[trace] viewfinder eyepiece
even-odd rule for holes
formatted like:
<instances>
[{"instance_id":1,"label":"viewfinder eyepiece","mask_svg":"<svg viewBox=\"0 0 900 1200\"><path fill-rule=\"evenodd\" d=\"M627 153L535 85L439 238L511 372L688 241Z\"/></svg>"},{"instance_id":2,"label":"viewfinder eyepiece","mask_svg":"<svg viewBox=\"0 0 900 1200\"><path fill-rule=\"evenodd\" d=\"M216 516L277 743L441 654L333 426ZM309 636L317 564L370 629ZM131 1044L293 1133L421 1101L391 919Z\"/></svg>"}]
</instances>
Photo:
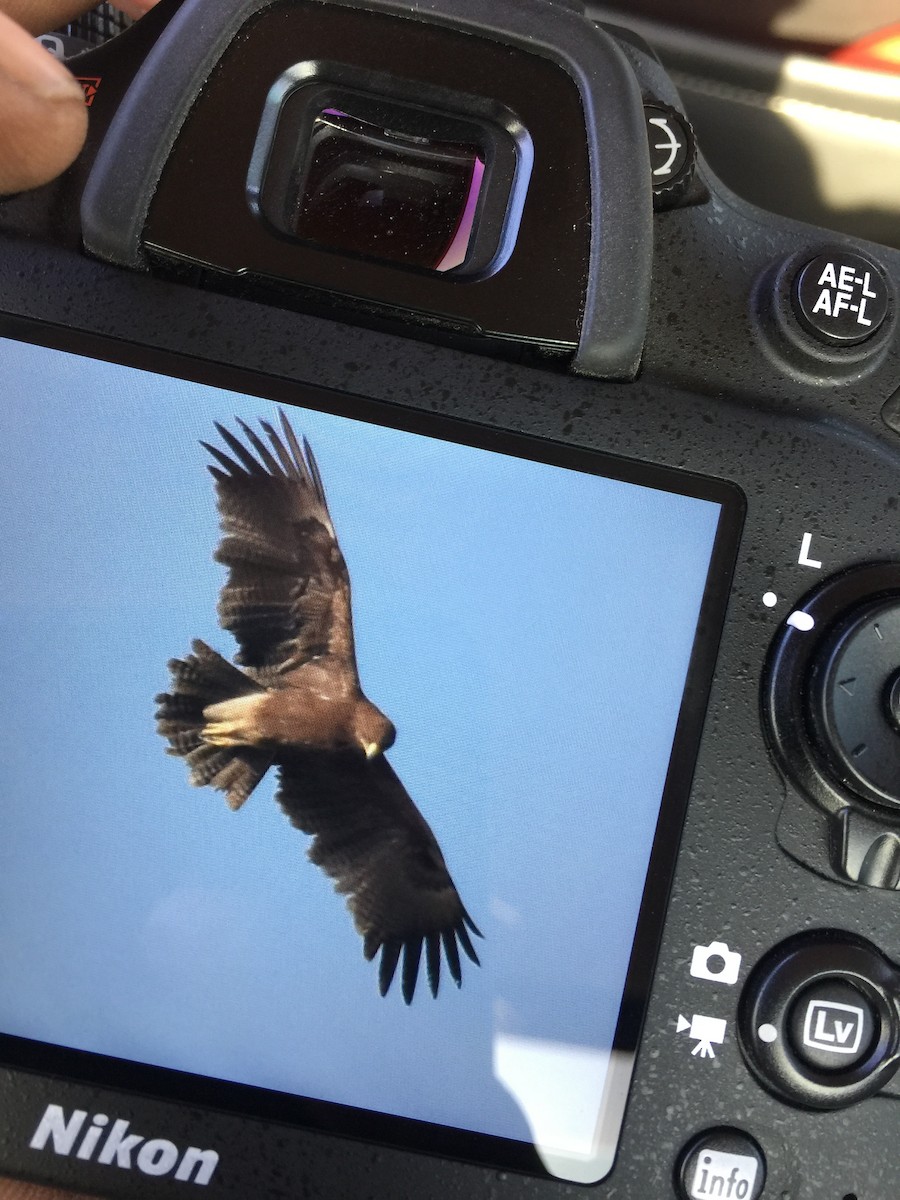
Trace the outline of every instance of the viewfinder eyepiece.
<instances>
[{"instance_id":1,"label":"viewfinder eyepiece","mask_svg":"<svg viewBox=\"0 0 900 1200\"><path fill-rule=\"evenodd\" d=\"M501 268L514 247L532 166L531 139L511 115L501 111L496 121L484 114L485 100L443 90L419 103L411 97L414 89L397 80L358 79L360 72L339 64L304 63L286 72L270 90L250 168L247 188L252 210L279 236L336 253L438 274L454 271L462 280L486 276Z\"/></svg>"}]
</instances>

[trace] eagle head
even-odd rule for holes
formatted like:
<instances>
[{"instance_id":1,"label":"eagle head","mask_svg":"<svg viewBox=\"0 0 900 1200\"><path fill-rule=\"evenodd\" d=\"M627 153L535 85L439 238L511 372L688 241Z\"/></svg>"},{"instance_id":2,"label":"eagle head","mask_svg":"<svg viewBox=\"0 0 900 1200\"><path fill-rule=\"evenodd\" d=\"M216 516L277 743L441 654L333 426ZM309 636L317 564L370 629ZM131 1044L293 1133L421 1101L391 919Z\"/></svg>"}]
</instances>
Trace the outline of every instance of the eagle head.
<instances>
[{"instance_id":1,"label":"eagle head","mask_svg":"<svg viewBox=\"0 0 900 1200\"><path fill-rule=\"evenodd\" d=\"M355 743L361 747L367 758L373 758L393 745L397 733L392 722L376 707L365 699L357 708L353 725L353 732Z\"/></svg>"}]
</instances>

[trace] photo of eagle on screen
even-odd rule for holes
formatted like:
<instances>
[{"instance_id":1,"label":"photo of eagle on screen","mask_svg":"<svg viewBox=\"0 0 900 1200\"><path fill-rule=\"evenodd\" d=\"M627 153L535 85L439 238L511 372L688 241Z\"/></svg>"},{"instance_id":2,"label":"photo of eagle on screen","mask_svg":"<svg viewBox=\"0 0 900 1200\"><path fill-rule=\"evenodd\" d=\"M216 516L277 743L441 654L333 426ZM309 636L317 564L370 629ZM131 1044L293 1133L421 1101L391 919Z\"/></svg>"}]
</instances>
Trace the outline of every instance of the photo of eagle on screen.
<instances>
[{"instance_id":1,"label":"photo of eagle on screen","mask_svg":"<svg viewBox=\"0 0 900 1200\"><path fill-rule=\"evenodd\" d=\"M308 857L335 881L335 890L345 895L368 961L380 951L379 986L382 996L389 990L402 952L402 992L407 1005L413 1000L424 945L427 979L433 996L439 992L442 952L457 987L462 981L459 947L475 964L479 962L469 934L481 935L462 903L433 832L383 754L396 740L393 723L361 691L355 656L349 575L330 516L322 481L311 447L299 439L282 411L280 432L265 420L260 423L268 443L238 418L244 442L217 422L215 427L231 454L207 443L223 536L213 557L229 569L217 608L219 622L239 643L234 665L199 639L193 642L191 655L170 661L171 692L157 696L157 729L169 743L168 753L185 758L192 784L222 790L230 809L239 810L271 766L279 772L276 799L294 826L312 838Z\"/></svg>"}]
</instances>

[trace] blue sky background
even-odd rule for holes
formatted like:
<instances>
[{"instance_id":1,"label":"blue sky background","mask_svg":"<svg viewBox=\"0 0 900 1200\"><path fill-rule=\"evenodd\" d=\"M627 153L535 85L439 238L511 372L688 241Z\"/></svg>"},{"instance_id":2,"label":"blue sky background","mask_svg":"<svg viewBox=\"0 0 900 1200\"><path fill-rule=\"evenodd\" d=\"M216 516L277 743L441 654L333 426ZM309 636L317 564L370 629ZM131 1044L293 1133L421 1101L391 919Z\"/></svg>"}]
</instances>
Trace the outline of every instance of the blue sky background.
<instances>
[{"instance_id":1,"label":"blue sky background","mask_svg":"<svg viewBox=\"0 0 900 1200\"><path fill-rule=\"evenodd\" d=\"M215 605L225 570L211 560L220 533L202 439L217 440L211 422L273 416L271 403L0 339L0 488L4 549L0 565L0 635L3 647L0 776L0 1029L8 1033L514 1138L528 1138L528 1125L492 1071L492 1047L504 1035L601 1050L611 1042L719 508L711 503L296 409L290 419L314 447L352 580L358 660L363 687L399 730L389 759L437 835L464 902L484 933L481 970L466 963L463 988L443 988L435 1001L423 985L408 1010L396 987L382 1000L341 897L305 857L306 841L275 806L269 776L237 815L212 790L190 788L183 761L168 756L153 724L154 694L168 687L167 661L200 637L230 657L234 641L216 624Z\"/></svg>"}]
</instances>

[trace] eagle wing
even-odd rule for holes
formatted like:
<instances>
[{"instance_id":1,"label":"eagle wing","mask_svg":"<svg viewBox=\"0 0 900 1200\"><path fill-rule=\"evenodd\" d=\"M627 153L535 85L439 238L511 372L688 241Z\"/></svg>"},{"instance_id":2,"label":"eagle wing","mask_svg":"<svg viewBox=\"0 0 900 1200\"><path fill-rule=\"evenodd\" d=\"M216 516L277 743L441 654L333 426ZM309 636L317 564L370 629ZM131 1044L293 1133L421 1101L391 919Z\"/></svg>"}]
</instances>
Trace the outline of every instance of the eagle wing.
<instances>
[{"instance_id":1,"label":"eagle wing","mask_svg":"<svg viewBox=\"0 0 900 1200\"><path fill-rule=\"evenodd\" d=\"M268 422L260 421L269 444L238 418L245 442L217 422L216 428L232 455L207 443L202 443L219 465L208 467L214 477L223 535L214 558L230 568L218 602L219 623L234 634L240 648L235 661L250 668L287 672L320 655L331 654L356 677L349 576L330 517L321 478L311 449L305 439L302 448L284 413L280 412L281 433Z\"/></svg>"},{"instance_id":2,"label":"eagle wing","mask_svg":"<svg viewBox=\"0 0 900 1200\"><path fill-rule=\"evenodd\" d=\"M368 760L352 753L299 752L280 766L280 784L276 798L294 826L313 837L308 857L334 879L336 890L345 895L358 932L363 937L365 958L372 960L380 949L379 985L382 996L390 987L402 952L402 993L407 1005L413 1000L424 945L428 981L433 996L438 994L443 950L449 972L458 987L461 983L460 947L473 962L479 962L468 932L481 935L462 903L434 834L384 756Z\"/></svg>"}]
</instances>

